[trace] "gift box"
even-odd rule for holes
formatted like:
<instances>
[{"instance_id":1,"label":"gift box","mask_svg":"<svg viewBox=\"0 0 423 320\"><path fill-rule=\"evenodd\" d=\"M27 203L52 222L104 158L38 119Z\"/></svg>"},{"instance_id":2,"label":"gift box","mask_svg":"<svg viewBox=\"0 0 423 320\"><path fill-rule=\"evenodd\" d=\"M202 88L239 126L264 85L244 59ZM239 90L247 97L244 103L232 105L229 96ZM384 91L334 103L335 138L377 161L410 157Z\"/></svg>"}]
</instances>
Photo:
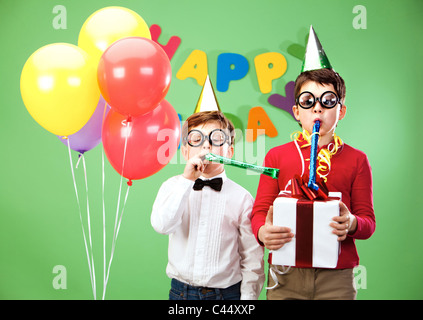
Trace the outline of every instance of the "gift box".
<instances>
[{"instance_id":1,"label":"gift box","mask_svg":"<svg viewBox=\"0 0 423 320\"><path fill-rule=\"evenodd\" d=\"M306 268L310 267L319 268L335 268L337 264L340 245L337 239L337 235L332 233L333 228L329 226L333 217L339 215L339 202L341 198L341 193L327 192L326 186L320 184L319 193L314 190L306 190L307 186L303 184L303 179L296 177L291 182L292 187L291 191L282 191L273 203L273 225L289 227L291 231L295 235L291 242L286 243L283 247L272 252L271 263L275 265L279 265L292 266Z\"/></svg>"}]
</instances>

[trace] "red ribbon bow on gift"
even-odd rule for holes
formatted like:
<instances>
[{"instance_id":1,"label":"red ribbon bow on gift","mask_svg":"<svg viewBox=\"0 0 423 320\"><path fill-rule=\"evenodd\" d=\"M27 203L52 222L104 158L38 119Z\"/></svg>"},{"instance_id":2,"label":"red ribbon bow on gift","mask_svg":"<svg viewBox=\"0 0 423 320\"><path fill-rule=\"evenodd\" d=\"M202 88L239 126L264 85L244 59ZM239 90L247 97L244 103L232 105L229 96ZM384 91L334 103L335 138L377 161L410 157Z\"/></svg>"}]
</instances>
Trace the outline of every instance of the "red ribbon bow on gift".
<instances>
[{"instance_id":1,"label":"red ribbon bow on gift","mask_svg":"<svg viewBox=\"0 0 423 320\"><path fill-rule=\"evenodd\" d=\"M309 181L308 175L304 174L301 178L299 175L295 175L291 180L291 196L295 198L299 199L303 198L311 200L324 200L328 199L329 195L328 189L326 185L323 180L316 180L316 184L319 186L318 190L314 190L308 187L308 179Z\"/></svg>"}]
</instances>

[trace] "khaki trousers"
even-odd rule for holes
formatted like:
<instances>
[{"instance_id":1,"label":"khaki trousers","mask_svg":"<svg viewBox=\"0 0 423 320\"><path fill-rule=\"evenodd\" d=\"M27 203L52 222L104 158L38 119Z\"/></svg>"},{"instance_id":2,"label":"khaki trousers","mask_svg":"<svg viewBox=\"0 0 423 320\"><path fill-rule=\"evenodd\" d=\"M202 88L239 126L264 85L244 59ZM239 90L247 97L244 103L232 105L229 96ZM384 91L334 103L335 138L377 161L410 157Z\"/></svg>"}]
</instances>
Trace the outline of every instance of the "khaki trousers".
<instances>
[{"instance_id":1,"label":"khaki trousers","mask_svg":"<svg viewBox=\"0 0 423 320\"><path fill-rule=\"evenodd\" d=\"M331 269L309 268L292 268L285 274L279 274L275 271L279 284L273 289L267 289L267 299L272 300L355 300L357 292L355 286L353 269ZM268 287L274 287L275 283L269 273L268 280ZM278 270L283 271L282 266L272 266Z\"/></svg>"}]
</instances>

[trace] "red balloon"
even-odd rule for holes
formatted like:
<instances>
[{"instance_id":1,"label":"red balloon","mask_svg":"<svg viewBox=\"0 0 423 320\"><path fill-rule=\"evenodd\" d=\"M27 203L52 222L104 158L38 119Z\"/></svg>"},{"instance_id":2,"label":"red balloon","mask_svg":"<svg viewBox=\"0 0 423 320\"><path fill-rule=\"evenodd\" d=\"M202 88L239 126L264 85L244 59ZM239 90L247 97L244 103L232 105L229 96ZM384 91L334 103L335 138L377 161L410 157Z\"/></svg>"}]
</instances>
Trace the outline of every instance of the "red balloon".
<instances>
[{"instance_id":1,"label":"red balloon","mask_svg":"<svg viewBox=\"0 0 423 320\"><path fill-rule=\"evenodd\" d=\"M135 117L151 111L163 100L167 93L171 82L171 66L167 55L163 49L156 43L150 39L139 37L129 37L118 40L108 47L103 54L99 62L97 74L99 87L103 96L112 109L124 115Z\"/></svg>"},{"instance_id":2,"label":"red balloon","mask_svg":"<svg viewBox=\"0 0 423 320\"><path fill-rule=\"evenodd\" d=\"M127 117L118 113L111 109L105 119L102 132L102 140L106 156L115 170L124 177L130 180L142 179L154 174L163 168L171 159L178 148L180 136L180 121L176 112L170 103L164 100L153 110L149 113L133 118L127 123ZM122 169L125 141L128 134L125 161L122 175Z\"/></svg>"}]
</instances>

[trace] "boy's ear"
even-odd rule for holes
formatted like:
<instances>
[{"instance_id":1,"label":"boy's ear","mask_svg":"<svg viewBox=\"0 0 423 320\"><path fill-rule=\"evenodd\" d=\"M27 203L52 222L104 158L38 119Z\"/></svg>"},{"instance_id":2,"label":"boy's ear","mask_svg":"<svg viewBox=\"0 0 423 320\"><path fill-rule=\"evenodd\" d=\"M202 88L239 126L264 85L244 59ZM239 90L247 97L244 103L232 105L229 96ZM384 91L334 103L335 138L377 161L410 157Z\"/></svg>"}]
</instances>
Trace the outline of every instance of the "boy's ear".
<instances>
[{"instance_id":1,"label":"boy's ear","mask_svg":"<svg viewBox=\"0 0 423 320\"><path fill-rule=\"evenodd\" d=\"M232 144L228 149L226 157L228 158L232 158L234 154L234 147Z\"/></svg>"},{"instance_id":2,"label":"boy's ear","mask_svg":"<svg viewBox=\"0 0 423 320\"><path fill-rule=\"evenodd\" d=\"M299 117L299 109L297 105L294 105L292 108L293 113L296 120L298 121L300 120Z\"/></svg>"},{"instance_id":3,"label":"boy's ear","mask_svg":"<svg viewBox=\"0 0 423 320\"><path fill-rule=\"evenodd\" d=\"M347 107L343 104L342 104L340 109L339 120L342 120L345 116L347 111Z\"/></svg>"},{"instance_id":4,"label":"boy's ear","mask_svg":"<svg viewBox=\"0 0 423 320\"><path fill-rule=\"evenodd\" d=\"M180 148L182 154L186 162L187 160L188 162L188 150L187 145L183 145L183 143Z\"/></svg>"}]
</instances>

